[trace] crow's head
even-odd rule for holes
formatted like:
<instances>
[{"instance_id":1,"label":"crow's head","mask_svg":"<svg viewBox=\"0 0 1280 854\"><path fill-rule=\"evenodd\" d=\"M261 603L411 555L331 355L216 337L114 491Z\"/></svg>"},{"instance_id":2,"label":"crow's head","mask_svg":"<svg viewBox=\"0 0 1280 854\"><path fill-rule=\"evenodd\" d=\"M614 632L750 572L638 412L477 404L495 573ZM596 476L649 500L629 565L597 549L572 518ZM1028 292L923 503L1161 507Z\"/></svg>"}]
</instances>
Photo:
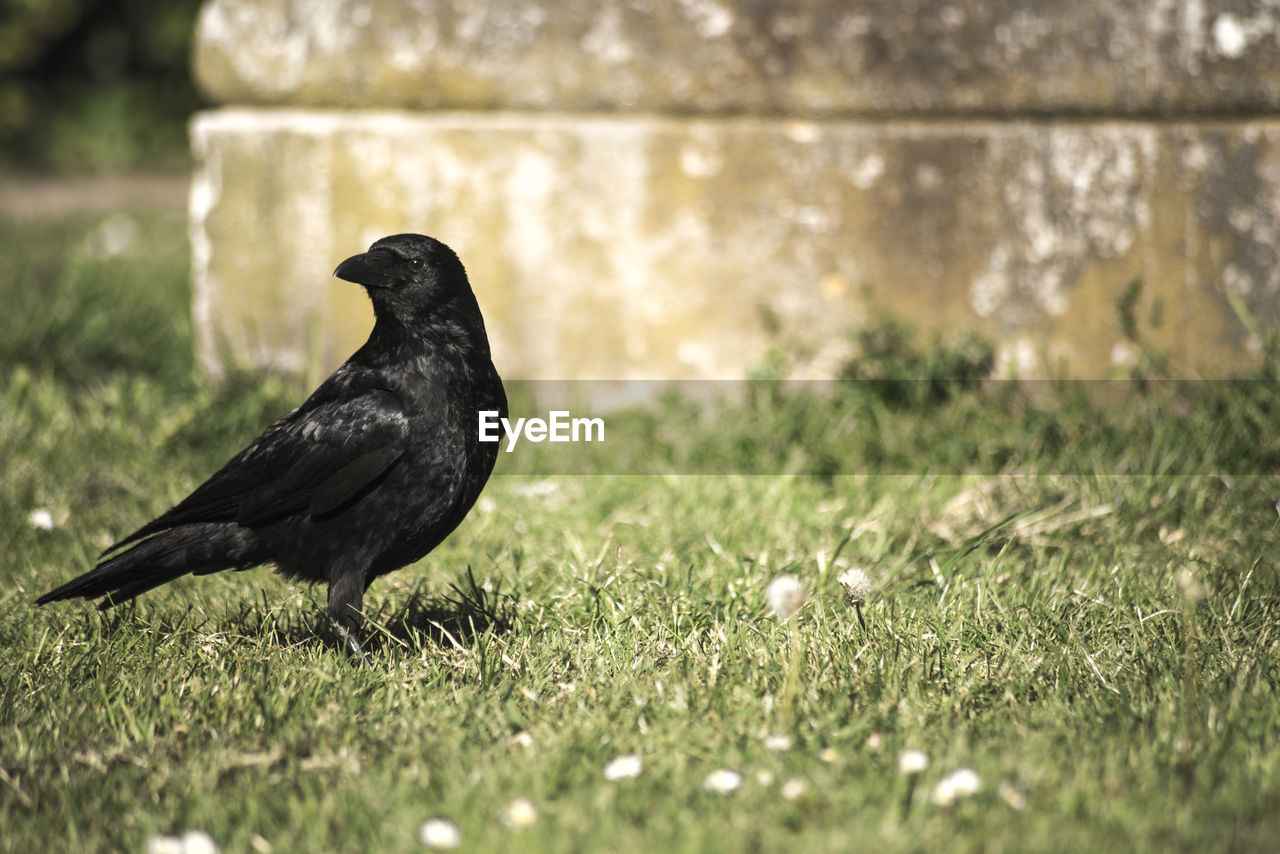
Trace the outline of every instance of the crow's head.
<instances>
[{"instance_id":1,"label":"crow's head","mask_svg":"<svg viewBox=\"0 0 1280 854\"><path fill-rule=\"evenodd\" d=\"M375 242L367 252L353 256L342 262L333 273L336 277L365 286L378 314L388 313L404 321L428 315L451 304L460 296L466 297L463 302L474 302L465 271L455 253L444 244L430 237L416 234L401 234L383 238Z\"/></svg>"}]
</instances>

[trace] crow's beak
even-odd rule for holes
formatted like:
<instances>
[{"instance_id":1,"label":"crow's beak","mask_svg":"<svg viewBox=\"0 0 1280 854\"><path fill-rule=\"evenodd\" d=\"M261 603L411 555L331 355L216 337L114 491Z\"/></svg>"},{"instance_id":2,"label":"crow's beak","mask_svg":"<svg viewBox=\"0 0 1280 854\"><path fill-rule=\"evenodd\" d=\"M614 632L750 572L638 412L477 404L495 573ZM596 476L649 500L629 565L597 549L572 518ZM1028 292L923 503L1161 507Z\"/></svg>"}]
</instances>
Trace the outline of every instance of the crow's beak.
<instances>
[{"instance_id":1,"label":"crow's beak","mask_svg":"<svg viewBox=\"0 0 1280 854\"><path fill-rule=\"evenodd\" d=\"M380 266L370 263L369 253L363 253L351 257L342 262L334 271L335 276L344 280L370 287L385 287L389 283L387 270Z\"/></svg>"}]
</instances>

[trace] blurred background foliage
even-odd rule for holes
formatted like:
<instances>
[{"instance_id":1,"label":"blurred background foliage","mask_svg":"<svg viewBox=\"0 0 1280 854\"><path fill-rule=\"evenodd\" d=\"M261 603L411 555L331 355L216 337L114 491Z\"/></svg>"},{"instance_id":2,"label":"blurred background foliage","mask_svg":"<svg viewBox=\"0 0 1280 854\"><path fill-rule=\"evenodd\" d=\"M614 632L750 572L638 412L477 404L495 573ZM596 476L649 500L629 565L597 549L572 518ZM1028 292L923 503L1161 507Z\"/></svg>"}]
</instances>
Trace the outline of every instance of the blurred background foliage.
<instances>
[{"instance_id":1,"label":"blurred background foliage","mask_svg":"<svg viewBox=\"0 0 1280 854\"><path fill-rule=\"evenodd\" d=\"M185 168L189 161L185 120L201 103L190 70L190 48L199 0L0 0L0 172L55 172L77 174Z\"/></svg>"}]
</instances>

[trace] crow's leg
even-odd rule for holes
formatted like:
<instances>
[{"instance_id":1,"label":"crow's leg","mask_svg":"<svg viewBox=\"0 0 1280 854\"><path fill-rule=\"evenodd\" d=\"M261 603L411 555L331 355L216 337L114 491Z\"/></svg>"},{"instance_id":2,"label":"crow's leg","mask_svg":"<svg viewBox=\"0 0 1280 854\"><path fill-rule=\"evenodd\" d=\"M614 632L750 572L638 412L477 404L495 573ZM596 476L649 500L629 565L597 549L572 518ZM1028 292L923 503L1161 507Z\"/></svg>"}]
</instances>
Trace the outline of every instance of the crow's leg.
<instances>
[{"instance_id":1,"label":"crow's leg","mask_svg":"<svg viewBox=\"0 0 1280 854\"><path fill-rule=\"evenodd\" d=\"M327 613L344 647L352 656L361 661L368 661L360 641L363 616L362 612L363 594L366 586L363 579L363 573L340 572L330 581Z\"/></svg>"}]
</instances>

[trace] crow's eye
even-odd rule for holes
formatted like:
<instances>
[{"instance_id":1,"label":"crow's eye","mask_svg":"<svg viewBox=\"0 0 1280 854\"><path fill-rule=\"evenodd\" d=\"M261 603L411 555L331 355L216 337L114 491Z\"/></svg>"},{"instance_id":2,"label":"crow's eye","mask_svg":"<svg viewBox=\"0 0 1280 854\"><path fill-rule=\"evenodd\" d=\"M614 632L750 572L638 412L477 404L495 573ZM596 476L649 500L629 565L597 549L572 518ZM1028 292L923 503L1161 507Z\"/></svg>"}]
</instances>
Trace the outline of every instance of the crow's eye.
<instances>
[{"instance_id":1,"label":"crow's eye","mask_svg":"<svg viewBox=\"0 0 1280 854\"><path fill-rule=\"evenodd\" d=\"M420 271L424 265L424 261L420 258L413 258L409 260L409 265L412 270L416 271Z\"/></svg>"}]
</instances>

